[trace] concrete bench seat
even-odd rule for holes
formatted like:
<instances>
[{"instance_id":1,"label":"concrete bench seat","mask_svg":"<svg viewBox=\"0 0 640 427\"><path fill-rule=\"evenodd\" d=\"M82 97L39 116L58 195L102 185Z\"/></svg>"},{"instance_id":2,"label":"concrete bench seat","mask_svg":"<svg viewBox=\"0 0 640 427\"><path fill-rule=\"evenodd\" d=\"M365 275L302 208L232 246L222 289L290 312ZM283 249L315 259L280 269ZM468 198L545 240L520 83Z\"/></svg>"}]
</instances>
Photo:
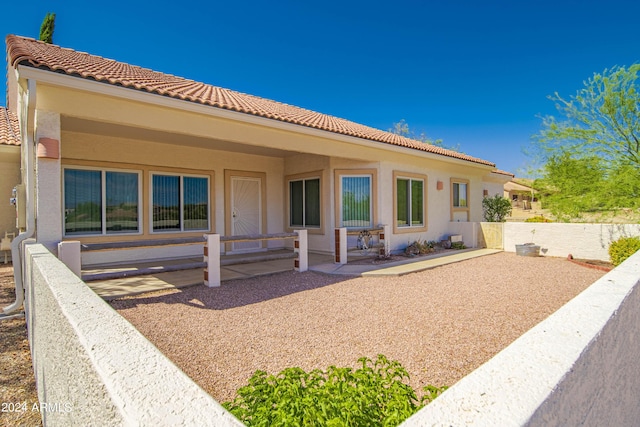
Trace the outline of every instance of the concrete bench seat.
<instances>
[{"instance_id":1,"label":"concrete bench seat","mask_svg":"<svg viewBox=\"0 0 640 427\"><path fill-rule=\"evenodd\" d=\"M123 241L105 242L95 243L81 243L81 251L119 250L117 249L130 249L148 247L199 244L204 244L205 240L203 236L195 236L193 237L163 239L153 239L145 240Z\"/></svg>"}]
</instances>

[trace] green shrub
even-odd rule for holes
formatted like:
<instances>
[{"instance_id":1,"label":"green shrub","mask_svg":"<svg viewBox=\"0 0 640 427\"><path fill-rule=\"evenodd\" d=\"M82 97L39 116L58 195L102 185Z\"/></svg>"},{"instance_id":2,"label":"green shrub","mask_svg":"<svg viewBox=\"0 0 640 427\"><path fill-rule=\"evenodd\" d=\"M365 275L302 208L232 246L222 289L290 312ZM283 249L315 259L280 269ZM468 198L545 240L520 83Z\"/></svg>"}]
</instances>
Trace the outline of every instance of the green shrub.
<instances>
[{"instance_id":1,"label":"green shrub","mask_svg":"<svg viewBox=\"0 0 640 427\"><path fill-rule=\"evenodd\" d=\"M609 254L611 261L614 266L618 266L620 264L640 249L640 237L628 237L624 238L620 238L619 240L612 242L609 248Z\"/></svg>"},{"instance_id":2,"label":"green shrub","mask_svg":"<svg viewBox=\"0 0 640 427\"><path fill-rule=\"evenodd\" d=\"M455 249L459 250L462 249L466 249L466 247L463 242L452 242L451 245L451 249Z\"/></svg>"},{"instance_id":3,"label":"green shrub","mask_svg":"<svg viewBox=\"0 0 640 427\"><path fill-rule=\"evenodd\" d=\"M488 222L506 222L506 217L510 215L512 211L512 206L510 200L498 194L494 195L496 196L490 197L488 196L484 197L482 202L483 210L484 220Z\"/></svg>"},{"instance_id":4,"label":"green shrub","mask_svg":"<svg viewBox=\"0 0 640 427\"><path fill-rule=\"evenodd\" d=\"M357 361L362 365L359 369L330 367L327 371L315 370L307 373L299 367L288 368L274 376L258 369L250 379L248 385L239 389L237 398L222 405L248 426L368 426L376 425L397 426L427 403L435 398L446 389L431 386L425 387L425 396L419 401L414 390L402 381L410 377L398 361L390 361L380 354L375 362L367 358L362 358Z\"/></svg>"},{"instance_id":5,"label":"green shrub","mask_svg":"<svg viewBox=\"0 0 640 427\"><path fill-rule=\"evenodd\" d=\"M553 222L553 221L543 216L536 216L529 218L525 219L524 223L525 222L534 223L548 223Z\"/></svg>"}]
</instances>

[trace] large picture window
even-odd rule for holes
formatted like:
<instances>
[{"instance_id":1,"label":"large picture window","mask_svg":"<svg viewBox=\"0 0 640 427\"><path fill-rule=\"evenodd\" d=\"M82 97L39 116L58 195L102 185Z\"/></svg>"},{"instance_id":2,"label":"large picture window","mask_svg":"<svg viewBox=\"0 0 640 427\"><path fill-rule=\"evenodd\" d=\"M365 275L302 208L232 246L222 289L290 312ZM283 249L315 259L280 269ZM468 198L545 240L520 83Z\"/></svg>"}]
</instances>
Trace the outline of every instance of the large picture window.
<instances>
[{"instance_id":1,"label":"large picture window","mask_svg":"<svg viewBox=\"0 0 640 427\"><path fill-rule=\"evenodd\" d=\"M65 235L96 235L140 232L140 193L139 188L140 176L139 172L64 168L64 219Z\"/></svg>"},{"instance_id":2,"label":"large picture window","mask_svg":"<svg viewBox=\"0 0 640 427\"><path fill-rule=\"evenodd\" d=\"M152 227L154 232L196 231L209 229L209 177L163 174L157 174L153 173L151 181L152 185Z\"/></svg>"},{"instance_id":3,"label":"large picture window","mask_svg":"<svg viewBox=\"0 0 640 427\"><path fill-rule=\"evenodd\" d=\"M321 224L320 219L320 178L316 177L289 181L289 227L319 228Z\"/></svg>"}]
</instances>

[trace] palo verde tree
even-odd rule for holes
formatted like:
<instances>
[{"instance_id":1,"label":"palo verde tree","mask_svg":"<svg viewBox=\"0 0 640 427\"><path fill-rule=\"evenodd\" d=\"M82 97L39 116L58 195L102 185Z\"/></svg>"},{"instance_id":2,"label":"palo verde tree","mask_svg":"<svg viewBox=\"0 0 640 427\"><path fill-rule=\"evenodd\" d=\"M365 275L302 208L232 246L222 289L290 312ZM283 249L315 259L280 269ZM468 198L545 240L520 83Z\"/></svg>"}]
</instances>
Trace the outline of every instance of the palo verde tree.
<instances>
[{"instance_id":1,"label":"palo verde tree","mask_svg":"<svg viewBox=\"0 0 640 427\"><path fill-rule=\"evenodd\" d=\"M438 139L434 140L427 136L424 132L419 134L409 128L409 126L403 118L399 122L393 123L393 127L388 131L390 132L402 136L425 143L451 150L456 151L460 151L460 147L459 144L455 146L447 146L444 144L442 139Z\"/></svg>"},{"instance_id":2,"label":"palo verde tree","mask_svg":"<svg viewBox=\"0 0 640 427\"><path fill-rule=\"evenodd\" d=\"M40 28L39 40L51 44L53 43L53 36L55 24L55 17L56 17L55 13L47 13L44 18Z\"/></svg>"},{"instance_id":3,"label":"palo verde tree","mask_svg":"<svg viewBox=\"0 0 640 427\"><path fill-rule=\"evenodd\" d=\"M618 66L595 75L584 83L584 87L567 100L557 93L549 98L555 102L562 119L549 116L543 118L542 129L533 139L539 163L543 164L541 171L542 177L535 185L547 196L543 200L547 207L559 215L578 216L580 212L640 207L640 87L638 79L640 64L635 64L627 68Z\"/></svg>"}]
</instances>

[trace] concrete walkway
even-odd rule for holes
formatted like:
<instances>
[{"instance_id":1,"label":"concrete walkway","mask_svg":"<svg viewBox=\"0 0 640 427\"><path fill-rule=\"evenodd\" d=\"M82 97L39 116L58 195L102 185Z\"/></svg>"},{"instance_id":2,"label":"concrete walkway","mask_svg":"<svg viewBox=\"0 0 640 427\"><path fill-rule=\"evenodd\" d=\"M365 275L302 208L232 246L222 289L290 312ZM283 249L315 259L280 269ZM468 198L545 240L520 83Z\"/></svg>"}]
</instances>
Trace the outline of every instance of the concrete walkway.
<instances>
[{"instance_id":1,"label":"concrete walkway","mask_svg":"<svg viewBox=\"0 0 640 427\"><path fill-rule=\"evenodd\" d=\"M447 252L434 255L407 259L395 262L373 265L369 263L365 264L351 264L341 265L332 263L316 265L310 265L309 270L330 274L337 274L369 277L390 276L400 276L433 268L440 266L478 257L494 254L503 251L494 249L468 249L453 253Z\"/></svg>"},{"instance_id":2,"label":"concrete walkway","mask_svg":"<svg viewBox=\"0 0 640 427\"><path fill-rule=\"evenodd\" d=\"M333 257L327 255L309 254L309 270L329 274L334 274L352 276L399 276L429 269L448 264L497 253L502 250L488 249L468 249L453 253L447 252L435 255L408 259L399 261L380 264L366 263L356 263L341 265L333 263ZM93 281L88 282L89 287L106 300L137 294L203 284L204 277L202 268L186 270L154 273L154 274ZM223 281L242 279L292 270L292 259L281 259L277 260L243 264L228 265L221 267L221 277ZM119 266L115 270L127 270L135 268L131 266ZM92 274L106 269L100 270L90 270Z\"/></svg>"}]
</instances>

